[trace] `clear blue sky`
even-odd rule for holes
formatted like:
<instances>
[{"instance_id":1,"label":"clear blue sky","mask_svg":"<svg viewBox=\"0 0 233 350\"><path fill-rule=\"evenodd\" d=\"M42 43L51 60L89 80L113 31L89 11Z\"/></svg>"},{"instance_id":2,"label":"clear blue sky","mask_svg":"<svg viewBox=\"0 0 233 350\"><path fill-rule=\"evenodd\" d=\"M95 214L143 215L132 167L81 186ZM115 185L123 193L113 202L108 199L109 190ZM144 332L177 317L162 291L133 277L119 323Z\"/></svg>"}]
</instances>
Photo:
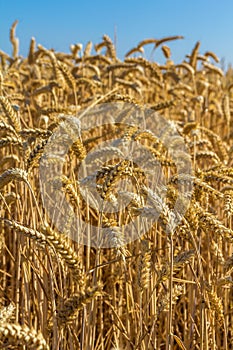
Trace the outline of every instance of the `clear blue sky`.
<instances>
[{"instance_id":1,"label":"clear blue sky","mask_svg":"<svg viewBox=\"0 0 233 350\"><path fill-rule=\"evenodd\" d=\"M94 43L100 42L103 34L108 34L112 39L114 35L114 28L116 28L117 38L117 53L120 58L131 48L137 45L140 40L147 38L159 38L170 35L182 35L186 38L167 45L172 49L172 58L176 63L184 59L185 55L190 53L197 40L201 40L201 54L208 50L215 52L221 58L225 58L227 63L233 63L233 0L146 0L142 1L134 0L99 0L95 1L85 0L69 0L65 1L45 0L36 1L16 0L0 0L0 50L10 53L11 47L9 40L9 28L16 18L19 22L15 35L20 39L20 55L27 55L30 39L33 35L37 42L48 48L53 48L58 51L69 52L69 44L80 42L85 45L90 39ZM161 60L159 51L153 55L155 60Z\"/></svg>"}]
</instances>

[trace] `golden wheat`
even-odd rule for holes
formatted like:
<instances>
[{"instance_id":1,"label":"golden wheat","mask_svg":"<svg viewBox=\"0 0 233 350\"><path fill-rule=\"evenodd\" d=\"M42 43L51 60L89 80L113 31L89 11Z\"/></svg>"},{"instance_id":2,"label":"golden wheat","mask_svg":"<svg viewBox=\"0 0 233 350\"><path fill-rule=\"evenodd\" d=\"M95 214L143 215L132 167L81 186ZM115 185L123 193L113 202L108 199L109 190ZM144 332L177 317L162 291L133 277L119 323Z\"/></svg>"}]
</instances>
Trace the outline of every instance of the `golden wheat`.
<instances>
[{"instance_id":1,"label":"golden wheat","mask_svg":"<svg viewBox=\"0 0 233 350\"><path fill-rule=\"evenodd\" d=\"M225 73L218 64L219 58L211 51L201 52L201 43L197 42L187 59L177 64L173 63L169 42L184 38L178 36L142 40L125 54L124 60L119 60L113 41L106 35L95 45L71 44L69 54L46 49L32 37L27 58L18 56L19 43L15 35L17 20L11 28L12 57L0 51L0 282L0 348L71 349L171 349L174 339L174 348L191 349L230 349L233 319L231 311L233 258L232 254L233 174L232 162L233 146L232 94L233 76L230 69ZM147 60L145 46L151 44L153 51L161 48L166 60L164 64ZM49 146L55 141L59 151L65 144L68 138L70 142L66 157L55 154L50 156ZM128 224L134 229L138 239L128 243L127 230ZM84 118L97 121L87 130L81 128ZM137 159L129 151L126 159L124 150L133 145ZM55 191L43 196L41 184ZM52 206L53 214L49 213L44 206L45 198ZM45 167L45 179L41 178L39 164ZM142 117L140 124L131 123L140 113ZM145 123L147 115L154 116L149 125ZM50 174L50 169L61 169L62 173ZM89 189L97 191L86 198L85 194ZM79 168L83 167L83 178L79 178ZM86 246L80 244L82 237L88 241ZM160 126L158 111L164 119ZM99 247L99 236L105 248ZM92 171L88 173L88 165L93 165ZM107 142L115 138L114 144ZM104 126L98 126L99 119ZM56 227L60 221L63 227Z\"/></svg>"}]
</instances>

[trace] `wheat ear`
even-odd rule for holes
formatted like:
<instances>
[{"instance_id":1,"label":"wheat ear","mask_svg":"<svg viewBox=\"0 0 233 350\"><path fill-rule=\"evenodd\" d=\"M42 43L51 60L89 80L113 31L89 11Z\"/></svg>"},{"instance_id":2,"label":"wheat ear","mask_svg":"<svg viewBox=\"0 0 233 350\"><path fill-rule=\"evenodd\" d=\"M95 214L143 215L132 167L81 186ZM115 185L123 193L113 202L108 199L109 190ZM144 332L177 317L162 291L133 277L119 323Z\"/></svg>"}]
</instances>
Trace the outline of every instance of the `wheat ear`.
<instances>
[{"instance_id":1,"label":"wheat ear","mask_svg":"<svg viewBox=\"0 0 233 350\"><path fill-rule=\"evenodd\" d=\"M7 341L9 345L10 344L16 345L16 344L21 346L25 345L32 348L32 347L37 350L49 350L49 347L46 342L42 334L43 333L38 332L35 330L25 325L22 326L17 324L9 323L0 323L0 343Z\"/></svg>"}]
</instances>

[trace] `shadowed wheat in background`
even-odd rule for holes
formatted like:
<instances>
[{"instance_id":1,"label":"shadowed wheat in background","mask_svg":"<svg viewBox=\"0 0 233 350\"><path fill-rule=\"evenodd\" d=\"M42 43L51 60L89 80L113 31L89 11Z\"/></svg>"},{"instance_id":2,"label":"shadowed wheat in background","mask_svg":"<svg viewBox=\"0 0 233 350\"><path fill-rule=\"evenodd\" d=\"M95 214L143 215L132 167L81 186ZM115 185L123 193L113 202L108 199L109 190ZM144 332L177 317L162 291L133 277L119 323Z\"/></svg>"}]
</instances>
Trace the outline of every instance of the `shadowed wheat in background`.
<instances>
[{"instance_id":1,"label":"shadowed wheat in background","mask_svg":"<svg viewBox=\"0 0 233 350\"><path fill-rule=\"evenodd\" d=\"M229 69L225 74L219 66L217 56L211 52L200 53L200 42L196 44L192 52L179 64L173 64L167 42L183 38L179 36L144 40L126 54L124 61L117 58L115 48L110 38L104 34L102 42L93 47L90 41L83 50L82 44L71 45L69 54L43 48L32 38L28 57L23 58L18 55L18 40L15 35L16 21L9 32L13 50L11 57L0 50L0 253L0 347L8 349L211 349L230 349L233 336L232 294L233 242L232 218L233 210L233 128L232 115L233 93L233 72ZM84 109L89 110L96 104L117 102L117 123L84 131L70 147L60 178L50 180L52 186L60 185L76 216L97 227L108 228L112 249L100 249L82 245L69 238L67 234L71 226L72 214L65 219L63 232L59 231L43 207L39 179L39 165L49 140L54 134L65 116L74 116ZM131 105L156 111L172 122L183 139L192 160L192 175L193 191L187 211L175 230L167 232L165 228L172 220L171 211L177 198L179 177L184 183L191 180L177 175L175 165L163 143L150 131L131 126L124 128L124 121L131 112ZM98 145L112 136L143 145L160 165L167 180L165 202L160 203L157 195L149 188L142 169L132 162L123 159L116 147L106 147L100 151L113 156L107 164L99 162ZM91 161L96 162L95 181L101 198L111 202L117 199L119 194L129 202L124 212L102 213L95 211L81 194L77 170L82 162L95 147L96 153ZM129 222L141 214L150 217L159 208L160 215L156 223L140 238L124 246L124 223ZM149 44L155 52L161 48L167 62L163 65L145 59L144 49ZM130 180L133 185L130 191L117 186L122 179ZM53 167L59 166L59 159L53 158ZM120 109L121 103L127 103L128 109ZM50 198L53 204L57 205L55 198Z\"/></svg>"}]
</instances>

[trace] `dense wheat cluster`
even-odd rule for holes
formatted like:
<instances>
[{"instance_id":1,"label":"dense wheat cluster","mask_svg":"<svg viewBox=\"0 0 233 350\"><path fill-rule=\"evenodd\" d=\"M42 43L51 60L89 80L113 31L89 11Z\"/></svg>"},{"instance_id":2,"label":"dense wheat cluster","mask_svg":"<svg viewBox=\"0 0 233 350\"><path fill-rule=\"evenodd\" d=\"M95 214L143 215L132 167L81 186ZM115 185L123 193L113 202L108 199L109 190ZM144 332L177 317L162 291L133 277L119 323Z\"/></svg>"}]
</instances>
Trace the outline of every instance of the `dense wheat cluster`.
<instances>
[{"instance_id":1,"label":"dense wheat cluster","mask_svg":"<svg viewBox=\"0 0 233 350\"><path fill-rule=\"evenodd\" d=\"M233 92L233 76L229 69L226 74L219 67L217 56L211 52L200 53L200 42L196 44L192 52L179 64L173 63L168 41L183 39L179 36L144 40L126 54L124 60L117 59L115 46L108 36L104 34L102 42L93 46L90 41L85 48L80 44L71 45L69 53L56 52L39 45L32 37L28 57L19 56L15 21L9 34L13 49L11 57L0 50L0 295L0 349L106 349L230 349L233 341L233 228L232 224L233 204L233 121L232 114ZM114 103L117 122L101 128L94 125L91 130L83 130L70 146L60 177L45 180L53 187L60 186L65 199L73 209L63 224L63 231L59 230L44 208L41 196L39 173L40 162L45 160L46 146L67 116L78 118L82 112L91 113L92 108L105 103ZM174 162L162 141L150 130L123 124L133 107L141 109L149 108L170 121L184 141L192 161L192 176L188 178L177 173ZM120 148L107 146L100 151L97 145L114 137L142 145L152 154L155 166L159 163L167 183L165 200L161 202L158 193L149 188L144 171L131 160L123 158ZM120 196L129 200L124 212L107 213L95 211L80 190L80 181L76 171L88 156L96 165L96 171L81 182L95 180L98 192L105 201L114 203ZM83 245L68 237L74 214L94 227L107 228L110 249ZM140 215L149 218L159 212L158 220L137 240L124 244L124 224L133 220L137 221ZM184 215L174 229L172 212L177 196L179 178L184 185L192 180L192 193ZM155 50L162 50L166 61L164 65L148 60L143 52L149 45ZM132 181L131 190L121 187L122 180ZM113 159L106 163L100 161L103 152ZM57 205L56 198L49 198L57 212L63 208ZM54 167L59 167L59 160L54 158ZM121 104L126 104L127 108L122 111Z\"/></svg>"}]
</instances>

